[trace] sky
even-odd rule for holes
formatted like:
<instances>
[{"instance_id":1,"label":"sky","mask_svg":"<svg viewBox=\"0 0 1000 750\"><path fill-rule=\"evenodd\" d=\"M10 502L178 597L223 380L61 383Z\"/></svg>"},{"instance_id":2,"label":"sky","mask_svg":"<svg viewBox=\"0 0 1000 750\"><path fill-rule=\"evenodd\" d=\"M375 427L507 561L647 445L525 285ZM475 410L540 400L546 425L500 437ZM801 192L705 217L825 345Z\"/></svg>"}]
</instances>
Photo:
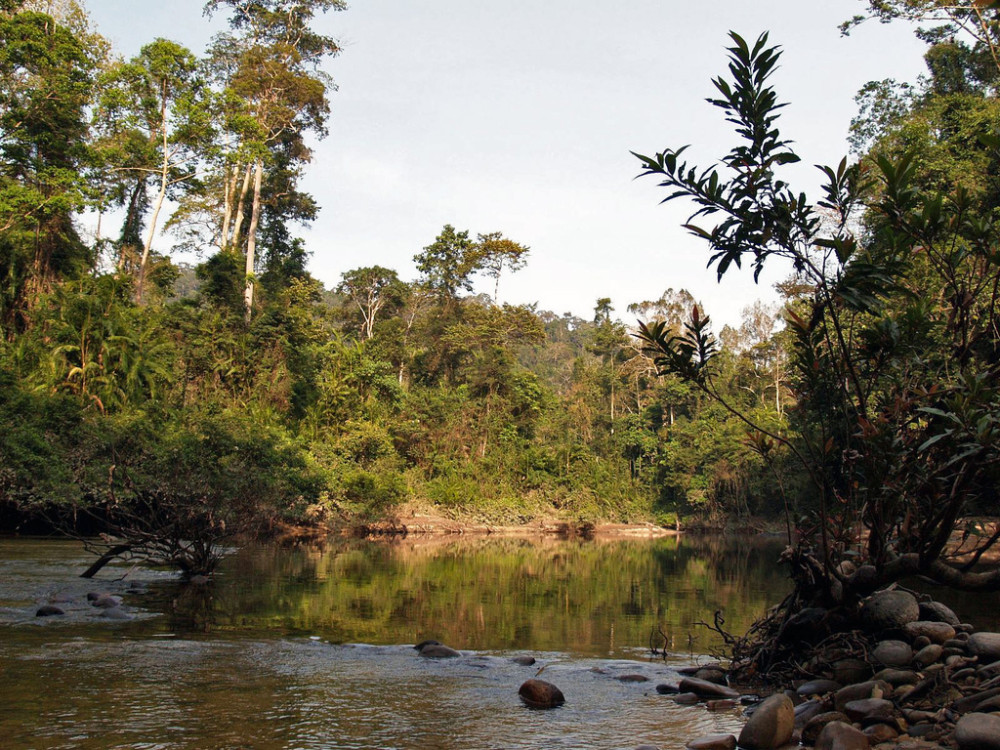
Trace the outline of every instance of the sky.
<instances>
[{"instance_id":1,"label":"sky","mask_svg":"<svg viewBox=\"0 0 1000 750\"><path fill-rule=\"evenodd\" d=\"M755 286L750 268L717 282L705 245L681 228L692 208L678 202L660 205L665 194L652 178L635 179L640 165L630 151L648 154L688 144L694 161L708 166L736 142L720 111L708 104L712 77L725 72L729 29L751 39L764 31L785 51L773 84L786 107L780 126L804 160L787 171L794 187L816 197L820 180L814 164L836 164L848 151L846 139L858 89L869 80L914 81L923 70L922 47L906 26L866 23L844 39L837 25L866 7L861 0L722 0L701 3L666 0L507 0L501 3L450 0L349 0L349 9L319 18L316 28L338 40L343 52L324 67L336 82L328 137L317 143L302 186L322 207L317 221L299 232L311 253L310 271L331 288L346 270L374 264L396 269L404 280L417 278L412 257L432 242L446 223L475 235L497 231L532 248L525 269L500 279L500 300L591 319L597 298L611 297L618 316L627 321L629 303L658 298L667 288L687 288L718 324L738 324L742 309L757 299L776 300L773 284L787 275L787 269L771 268ZM204 18L201 0L85 0L93 21L126 57L157 36L175 39L199 53L224 20ZM172 237L160 234L154 247L168 251ZM492 279L483 279L476 291L492 293Z\"/></svg>"}]
</instances>

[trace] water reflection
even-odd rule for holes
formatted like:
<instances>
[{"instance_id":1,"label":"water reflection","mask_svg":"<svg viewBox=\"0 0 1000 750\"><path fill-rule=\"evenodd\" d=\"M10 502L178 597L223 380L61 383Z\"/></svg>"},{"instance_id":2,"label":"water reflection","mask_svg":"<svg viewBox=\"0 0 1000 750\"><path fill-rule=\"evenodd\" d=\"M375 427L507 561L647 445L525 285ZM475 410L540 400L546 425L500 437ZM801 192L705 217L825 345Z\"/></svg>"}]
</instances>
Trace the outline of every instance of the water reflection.
<instances>
[{"instance_id":1,"label":"water reflection","mask_svg":"<svg viewBox=\"0 0 1000 750\"><path fill-rule=\"evenodd\" d=\"M507 538L451 541L403 540L393 544L358 542L286 550L269 547L247 548L227 560L213 584L207 587L162 587L153 592L168 613L168 628L178 632L272 633L314 635L336 643L408 644L432 636L459 648L483 651L540 650L595 656L622 656L648 647L651 634L663 628L675 650L704 653L719 645L713 633L695 625L723 609L727 628L739 632L787 589L787 580L775 561L780 545L770 541L674 538L652 541L537 541Z\"/></svg>"}]
</instances>

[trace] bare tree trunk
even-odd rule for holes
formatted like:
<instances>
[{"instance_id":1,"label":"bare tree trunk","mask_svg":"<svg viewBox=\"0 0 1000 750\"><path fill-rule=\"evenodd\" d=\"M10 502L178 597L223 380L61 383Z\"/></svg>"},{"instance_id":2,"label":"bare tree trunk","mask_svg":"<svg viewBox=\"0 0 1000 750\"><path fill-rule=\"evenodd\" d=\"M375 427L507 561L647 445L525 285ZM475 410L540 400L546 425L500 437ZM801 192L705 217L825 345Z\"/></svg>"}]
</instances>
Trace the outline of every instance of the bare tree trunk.
<instances>
[{"instance_id":1,"label":"bare tree trunk","mask_svg":"<svg viewBox=\"0 0 1000 750\"><path fill-rule=\"evenodd\" d=\"M237 204L237 210L235 219L232 226L232 238L224 238L224 246L235 248L238 247L241 229L244 220L246 196L249 190L253 164L248 164L244 173L244 177Z\"/></svg>"},{"instance_id":2,"label":"bare tree trunk","mask_svg":"<svg viewBox=\"0 0 1000 750\"><path fill-rule=\"evenodd\" d=\"M164 82L161 103L160 116L162 160L160 167L160 187L154 204L154 208L143 249L138 271L135 297L137 302L141 302L148 260L159 216L169 184L170 156L168 149L168 133L166 109L166 82Z\"/></svg>"},{"instance_id":3,"label":"bare tree trunk","mask_svg":"<svg viewBox=\"0 0 1000 750\"><path fill-rule=\"evenodd\" d=\"M245 319L249 323L252 311L254 295L254 281L256 238L260 215L260 204L263 169L263 161L259 159L255 162L254 177L254 188L251 218L247 237L246 270L246 284L244 296L245 306Z\"/></svg>"}]
</instances>

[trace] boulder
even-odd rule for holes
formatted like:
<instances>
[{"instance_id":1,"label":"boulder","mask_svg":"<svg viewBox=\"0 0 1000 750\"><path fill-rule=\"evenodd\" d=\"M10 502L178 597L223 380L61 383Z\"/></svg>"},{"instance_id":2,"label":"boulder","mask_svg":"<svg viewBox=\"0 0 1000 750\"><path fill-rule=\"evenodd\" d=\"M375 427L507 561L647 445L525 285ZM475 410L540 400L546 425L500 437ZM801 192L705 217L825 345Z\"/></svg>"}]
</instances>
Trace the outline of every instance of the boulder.
<instances>
[{"instance_id":1,"label":"boulder","mask_svg":"<svg viewBox=\"0 0 1000 750\"><path fill-rule=\"evenodd\" d=\"M972 634L969 638L967 645L969 652L973 655L979 657L981 662L990 662L1000 659L1000 633L990 632L978 632Z\"/></svg>"},{"instance_id":2,"label":"boulder","mask_svg":"<svg viewBox=\"0 0 1000 750\"><path fill-rule=\"evenodd\" d=\"M510 659L514 663L523 666L533 666L536 662L536 658L529 656L517 656Z\"/></svg>"},{"instance_id":3,"label":"boulder","mask_svg":"<svg viewBox=\"0 0 1000 750\"><path fill-rule=\"evenodd\" d=\"M551 683L536 679L529 679L520 686L518 693L522 701L528 706L534 708L552 708L564 705L565 699L560 689Z\"/></svg>"},{"instance_id":4,"label":"boulder","mask_svg":"<svg viewBox=\"0 0 1000 750\"><path fill-rule=\"evenodd\" d=\"M941 622L917 620L913 622L907 623L904 627L905 634L912 640L921 637L926 637L933 643L942 644L949 640L954 638L956 634L954 627L945 622Z\"/></svg>"},{"instance_id":5,"label":"boulder","mask_svg":"<svg viewBox=\"0 0 1000 750\"><path fill-rule=\"evenodd\" d=\"M832 664L833 680L844 685L849 685L861 682L869 679L872 675L873 671L871 665L864 660L852 658L847 658L836 661Z\"/></svg>"},{"instance_id":6,"label":"boulder","mask_svg":"<svg viewBox=\"0 0 1000 750\"><path fill-rule=\"evenodd\" d=\"M943 648L941 645L932 643L919 650L914 656L914 663L922 668L934 663L938 661L942 656Z\"/></svg>"},{"instance_id":7,"label":"boulder","mask_svg":"<svg viewBox=\"0 0 1000 750\"><path fill-rule=\"evenodd\" d=\"M801 734L801 743L808 745L813 745L826 725L834 721L839 721L849 723L850 719L844 714L838 711L830 711L818 714L808 721L803 728Z\"/></svg>"},{"instance_id":8,"label":"boulder","mask_svg":"<svg viewBox=\"0 0 1000 750\"><path fill-rule=\"evenodd\" d=\"M959 719L955 727L954 738L960 750L1000 750L1000 717L993 714L977 713L969 713Z\"/></svg>"},{"instance_id":9,"label":"boulder","mask_svg":"<svg viewBox=\"0 0 1000 750\"><path fill-rule=\"evenodd\" d=\"M740 694L738 691L723 685L693 677L685 677L680 681L679 688L681 692L687 692L694 693L703 698L710 698L714 699L719 698L738 698Z\"/></svg>"},{"instance_id":10,"label":"boulder","mask_svg":"<svg viewBox=\"0 0 1000 750\"><path fill-rule=\"evenodd\" d=\"M816 740L816 750L867 750L870 746L869 738L865 734L848 723L840 721L832 721L825 726Z\"/></svg>"},{"instance_id":11,"label":"boulder","mask_svg":"<svg viewBox=\"0 0 1000 750\"><path fill-rule=\"evenodd\" d=\"M804 697L812 695L821 695L839 690L843 686L836 681L825 679L816 679L804 683L797 688L797 694Z\"/></svg>"},{"instance_id":12,"label":"boulder","mask_svg":"<svg viewBox=\"0 0 1000 750\"><path fill-rule=\"evenodd\" d=\"M38 617L43 617L65 615L65 611L59 607L51 604L47 604L39 607L36 611L35 616Z\"/></svg>"},{"instance_id":13,"label":"boulder","mask_svg":"<svg viewBox=\"0 0 1000 750\"><path fill-rule=\"evenodd\" d=\"M910 665L913 659L913 651L909 644L903 641L897 640L883 640L877 644L872 654L873 658L879 663L887 667L906 667Z\"/></svg>"},{"instance_id":14,"label":"boulder","mask_svg":"<svg viewBox=\"0 0 1000 750\"><path fill-rule=\"evenodd\" d=\"M814 699L805 702L795 707L794 711L795 715L795 728L800 729L816 716L828 711L825 701Z\"/></svg>"},{"instance_id":15,"label":"boulder","mask_svg":"<svg viewBox=\"0 0 1000 750\"><path fill-rule=\"evenodd\" d=\"M935 601L929 601L919 603L920 620L943 622L955 627L960 626L960 621L956 614L949 608L945 605Z\"/></svg>"},{"instance_id":16,"label":"boulder","mask_svg":"<svg viewBox=\"0 0 1000 750\"><path fill-rule=\"evenodd\" d=\"M735 736L731 734L716 734L697 738L687 742L686 747L692 750L735 750L737 743Z\"/></svg>"},{"instance_id":17,"label":"boulder","mask_svg":"<svg viewBox=\"0 0 1000 750\"><path fill-rule=\"evenodd\" d=\"M758 705L748 719L738 738L738 745L749 750L773 750L787 744L791 739L794 727L794 708L790 699L782 693L768 698Z\"/></svg>"},{"instance_id":18,"label":"boulder","mask_svg":"<svg viewBox=\"0 0 1000 750\"><path fill-rule=\"evenodd\" d=\"M918 620L920 615L918 602L912 594L899 590L884 590L875 593L864 602L861 611L862 621L870 631L877 634L889 630L901 630L909 623Z\"/></svg>"},{"instance_id":19,"label":"boulder","mask_svg":"<svg viewBox=\"0 0 1000 750\"><path fill-rule=\"evenodd\" d=\"M461 656L460 652L440 643L433 642L419 645L418 652L419 656L429 658L451 658Z\"/></svg>"},{"instance_id":20,"label":"boulder","mask_svg":"<svg viewBox=\"0 0 1000 750\"><path fill-rule=\"evenodd\" d=\"M888 718L892 717L894 710L894 706L892 702L881 698L868 698L847 702L844 706L844 713L853 721L864 722L862 721L878 718Z\"/></svg>"},{"instance_id":21,"label":"boulder","mask_svg":"<svg viewBox=\"0 0 1000 750\"><path fill-rule=\"evenodd\" d=\"M877 681L870 681L846 686L834 694L834 702L836 710L843 711L846 704L852 701L861 700L869 698L881 698L891 694L892 689L889 684L881 680Z\"/></svg>"},{"instance_id":22,"label":"boulder","mask_svg":"<svg viewBox=\"0 0 1000 750\"><path fill-rule=\"evenodd\" d=\"M703 667L693 674L693 678L704 680L722 685L727 685L727 678L726 673L723 669L716 667Z\"/></svg>"},{"instance_id":23,"label":"boulder","mask_svg":"<svg viewBox=\"0 0 1000 750\"><path fill-rule=\"evenodd\" d=\"M671 695L679 693L680 691L679 687L676 685L665 683L661 683L656 686L657 693L662 694Z\"/></svg>"}]
</instances>

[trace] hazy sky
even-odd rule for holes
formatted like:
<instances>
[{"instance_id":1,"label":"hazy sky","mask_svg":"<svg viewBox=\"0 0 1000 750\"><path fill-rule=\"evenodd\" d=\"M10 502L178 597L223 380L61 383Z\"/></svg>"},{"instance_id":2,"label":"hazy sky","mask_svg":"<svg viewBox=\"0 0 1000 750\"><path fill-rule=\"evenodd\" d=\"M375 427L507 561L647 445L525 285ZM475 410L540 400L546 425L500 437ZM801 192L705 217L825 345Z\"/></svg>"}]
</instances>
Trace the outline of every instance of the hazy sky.
<instances>
[{"instance_id":1,"label":"hazy sky","mask_svg":"<svg viewBox=\"0 0 1000 750\"><path fill-rule=\"evenodd\" d=\"M784 135L795 140L803 161L789 176L814 197L818 181L813 163L836 163L847 150L845 140L857 90L871 79L913 80L923 71L922 46L905 27L867 24L843 39L836 25L864 8L861 0L719 0L713 3L672 0L510 0L498 3L455 0L354 0L348 10L321 18L319 29L339 40L344 51L326 66L340 88L331 94L330 136L317 145L304 185L322 207L318 220L302 233L312 254L311 272L331 287L347 269L376 264L396 269L406 279L416 278L411 257L432 241L446 222L475 234L498 231L532 248L527 268L501 280L500 298L590 318L597 297L611 297L622 319L628 303L657 298L667 287L688 288L718 322L737 322L741 309L757 298L774 299L771 284L785 274L777 271L755 287L749 269L720 285L706 267L706 248L680 228L690 209L680 204L658 205L664 194L650 178L634 180L639 167L630 150L648 154L686 144L703 164L722 156L734 142L718 111L703 100L714 93L710 78L725 71L728 29L753 38L766 29L785 52L774 83L787 107L782 119ZM156 36L177 39L199 53L218 25L201 16L202 0L86 0L94 21L121 54L130 55ZM158 247L169 248L170 236L160 236Z\"/></svg>"}]
</instances>

